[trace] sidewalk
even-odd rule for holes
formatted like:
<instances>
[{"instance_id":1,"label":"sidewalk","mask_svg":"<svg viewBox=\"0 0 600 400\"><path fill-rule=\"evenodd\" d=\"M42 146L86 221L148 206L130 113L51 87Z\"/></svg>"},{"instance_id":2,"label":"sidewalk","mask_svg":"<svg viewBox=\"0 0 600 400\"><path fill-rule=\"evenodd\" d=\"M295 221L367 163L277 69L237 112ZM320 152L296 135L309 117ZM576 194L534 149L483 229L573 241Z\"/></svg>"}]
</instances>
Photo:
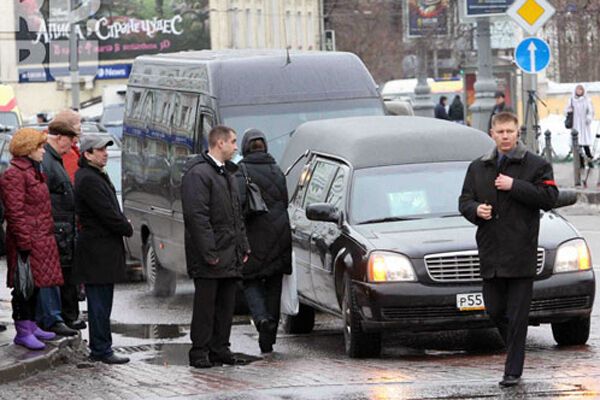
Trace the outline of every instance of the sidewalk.
<instances>
[{"instance_id":1,"label":"sidewalk","mask_svg":"<svg viewBox=\"0 0 600 400\"><path fill-rule=\"evenodd\" d=\"M574 181L574 170L572 162L554 162L553 166L555 181L557 182L559 189L575 189L578 193L578 203L596 205L600 204L600 188L598 185L598 174L600 170L600 166L595 166L590 172L587 182L587 188L580 186L575 188Z\"/></svg>"},{"instance_id":2,"label":"sidewalk","mask_svg":"<svg viewBox=\"0 0 600 400\"><path fill-rule=\"evenodd\" d=\"M14 324L11 318L11 308L10 299L7 297L8 291L4 287L0 298L0 324L4 325L8 328L4 331L0 332L0 385L12 381L17 380L36 372L45 370L66 362L70 358L76 354L80 355L83 351L83 345L81 335L68 338L61 338L47 343L46 349L39 351L31 351L21 346L16 345L12 342L15 336ZM5 262L4 257L0 262L0 273L3 278L6 273ZM3 284L5 279L0 279Z\"/></svg>"}]
</instances>

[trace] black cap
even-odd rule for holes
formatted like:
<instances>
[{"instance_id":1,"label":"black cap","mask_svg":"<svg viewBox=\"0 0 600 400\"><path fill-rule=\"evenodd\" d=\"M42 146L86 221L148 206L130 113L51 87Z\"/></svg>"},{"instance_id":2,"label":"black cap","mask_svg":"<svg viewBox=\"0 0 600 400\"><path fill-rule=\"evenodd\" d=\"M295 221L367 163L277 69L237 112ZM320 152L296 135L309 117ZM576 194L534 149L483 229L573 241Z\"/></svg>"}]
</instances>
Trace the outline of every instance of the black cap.
<instances>
[{"instance_id":1,"label":"black cap","mask_svg":"<svg viewBox=\"0 0 600 400\"><path fill-rule=\"evenodd\" d=\"M497 98L502 97L500 98L505 98L505 95L503 91L496 91L494 97L495 98Z\"/></svg>"}]
</instances>

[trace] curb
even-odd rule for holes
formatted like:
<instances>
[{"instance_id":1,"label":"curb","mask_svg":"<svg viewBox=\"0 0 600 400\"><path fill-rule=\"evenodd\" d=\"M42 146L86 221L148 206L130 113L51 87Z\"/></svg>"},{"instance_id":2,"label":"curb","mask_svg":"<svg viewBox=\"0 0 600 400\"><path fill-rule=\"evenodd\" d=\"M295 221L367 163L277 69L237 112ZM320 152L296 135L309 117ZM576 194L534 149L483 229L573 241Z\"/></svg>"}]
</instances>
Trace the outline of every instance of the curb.
<instances>
[{"instance_id":1,"label":"curb","mask_svg":"<svg viewBox=\"0 0 600 400\"><path fill-rule=\"evenodd\" d=\"M589 191L585 190L575 189L577 192L577 203L587 204L592 205L596 205L600 204L600 191Z\"/></svg>"},{"instance_id":2,"label":"curb","mask_svg":"<svg viewBox=\"0 0 600 400\"><path fill-rule=\"evenodd\" d=\"M65 337L55 341L47 342L47 348L38 355L37 352L27 350L20 346L12 344L6 346L0 349L0 353L5 359L10 358L14 359L14 363L0 367L0 385L6 383L24 378L34 373L46 370L67 362L68 359L81 349L82 340L80 334L74 337Z\"/></svg>"}]
</instances>

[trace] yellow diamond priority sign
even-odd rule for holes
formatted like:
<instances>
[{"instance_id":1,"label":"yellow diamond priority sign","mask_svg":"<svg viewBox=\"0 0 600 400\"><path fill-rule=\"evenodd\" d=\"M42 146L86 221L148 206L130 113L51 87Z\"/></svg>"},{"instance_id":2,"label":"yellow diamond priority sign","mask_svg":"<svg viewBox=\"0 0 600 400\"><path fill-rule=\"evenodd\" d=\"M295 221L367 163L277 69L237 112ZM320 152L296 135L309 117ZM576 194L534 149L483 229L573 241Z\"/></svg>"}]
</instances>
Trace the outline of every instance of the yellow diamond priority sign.
<instances>
[{"instance_id":1,"label":"yellow diamond priority sign","mask_svg":"<svg viewBox=\"0 0 600 400\"><path fill-rule=\"evenodd\" d=\"M552 16L555 12L555 8L546 0L516 0L507 11L506 14L512 18L516 22L527 32L533 36Z\"/></svg>"}]
</instances>

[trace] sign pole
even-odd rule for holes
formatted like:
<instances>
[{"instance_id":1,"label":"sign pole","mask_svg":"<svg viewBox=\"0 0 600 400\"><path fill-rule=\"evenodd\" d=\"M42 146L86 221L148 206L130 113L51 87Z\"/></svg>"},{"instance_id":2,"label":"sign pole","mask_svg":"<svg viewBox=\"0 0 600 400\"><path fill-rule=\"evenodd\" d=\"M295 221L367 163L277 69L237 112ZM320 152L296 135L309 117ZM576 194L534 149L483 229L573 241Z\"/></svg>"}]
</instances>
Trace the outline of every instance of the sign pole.
<instances>
[{"instance_id":1,"label":"sign pole","mask_svg":"<svg viewBox=\"0 0 600 400\"><path fill-rule=\"evenodd\" d=\"M534 109L537 110L537 96L530 96L530 92L537 93L537 73L524 73L522 75L522 104L523 116L527 115L527 110L529 107L529 117L527 121L523 120L522 123L526 123L525 128L526 136L522 139L528 149L537 154L539 147L537 141L535 124L538 123L532 114ZM534 52L530 50L531 58L530 62L532 71L535 71L535 65L536 61L534 57Z\"/></svg>"},{"instance_id":2,"label":"sign pole","mask_svg":"<svg viewBox=\"0 0 600 400\"><path fill-rule=\"evenodd\" d=\"M477 58L477 80L474 86L476 94L476 99L471 108L473 117L472 124L473 127L489 134L488 129L490 116L495 104L494 95L497 85L493 77L493 67L490 30L490 22L489 18L477 18L477 43L478 47Z\"/></svg>"},{"instance_id":3,"label":"sign pole","mask_svg":"<svg viewBox=\"0 0 600 400\"><path fill-rule=\"evenodd\" d=\"M74 10L79 3L75 0L71 0L70 5L71 5L69 15L74 20L70 20L69 49L69 67L71 83L71 92L72 108L79 110L80 106L79 68L78 65L79 60L78 45L78 38L76 28L76 23Z\"/></svg>"}]
</instances>

